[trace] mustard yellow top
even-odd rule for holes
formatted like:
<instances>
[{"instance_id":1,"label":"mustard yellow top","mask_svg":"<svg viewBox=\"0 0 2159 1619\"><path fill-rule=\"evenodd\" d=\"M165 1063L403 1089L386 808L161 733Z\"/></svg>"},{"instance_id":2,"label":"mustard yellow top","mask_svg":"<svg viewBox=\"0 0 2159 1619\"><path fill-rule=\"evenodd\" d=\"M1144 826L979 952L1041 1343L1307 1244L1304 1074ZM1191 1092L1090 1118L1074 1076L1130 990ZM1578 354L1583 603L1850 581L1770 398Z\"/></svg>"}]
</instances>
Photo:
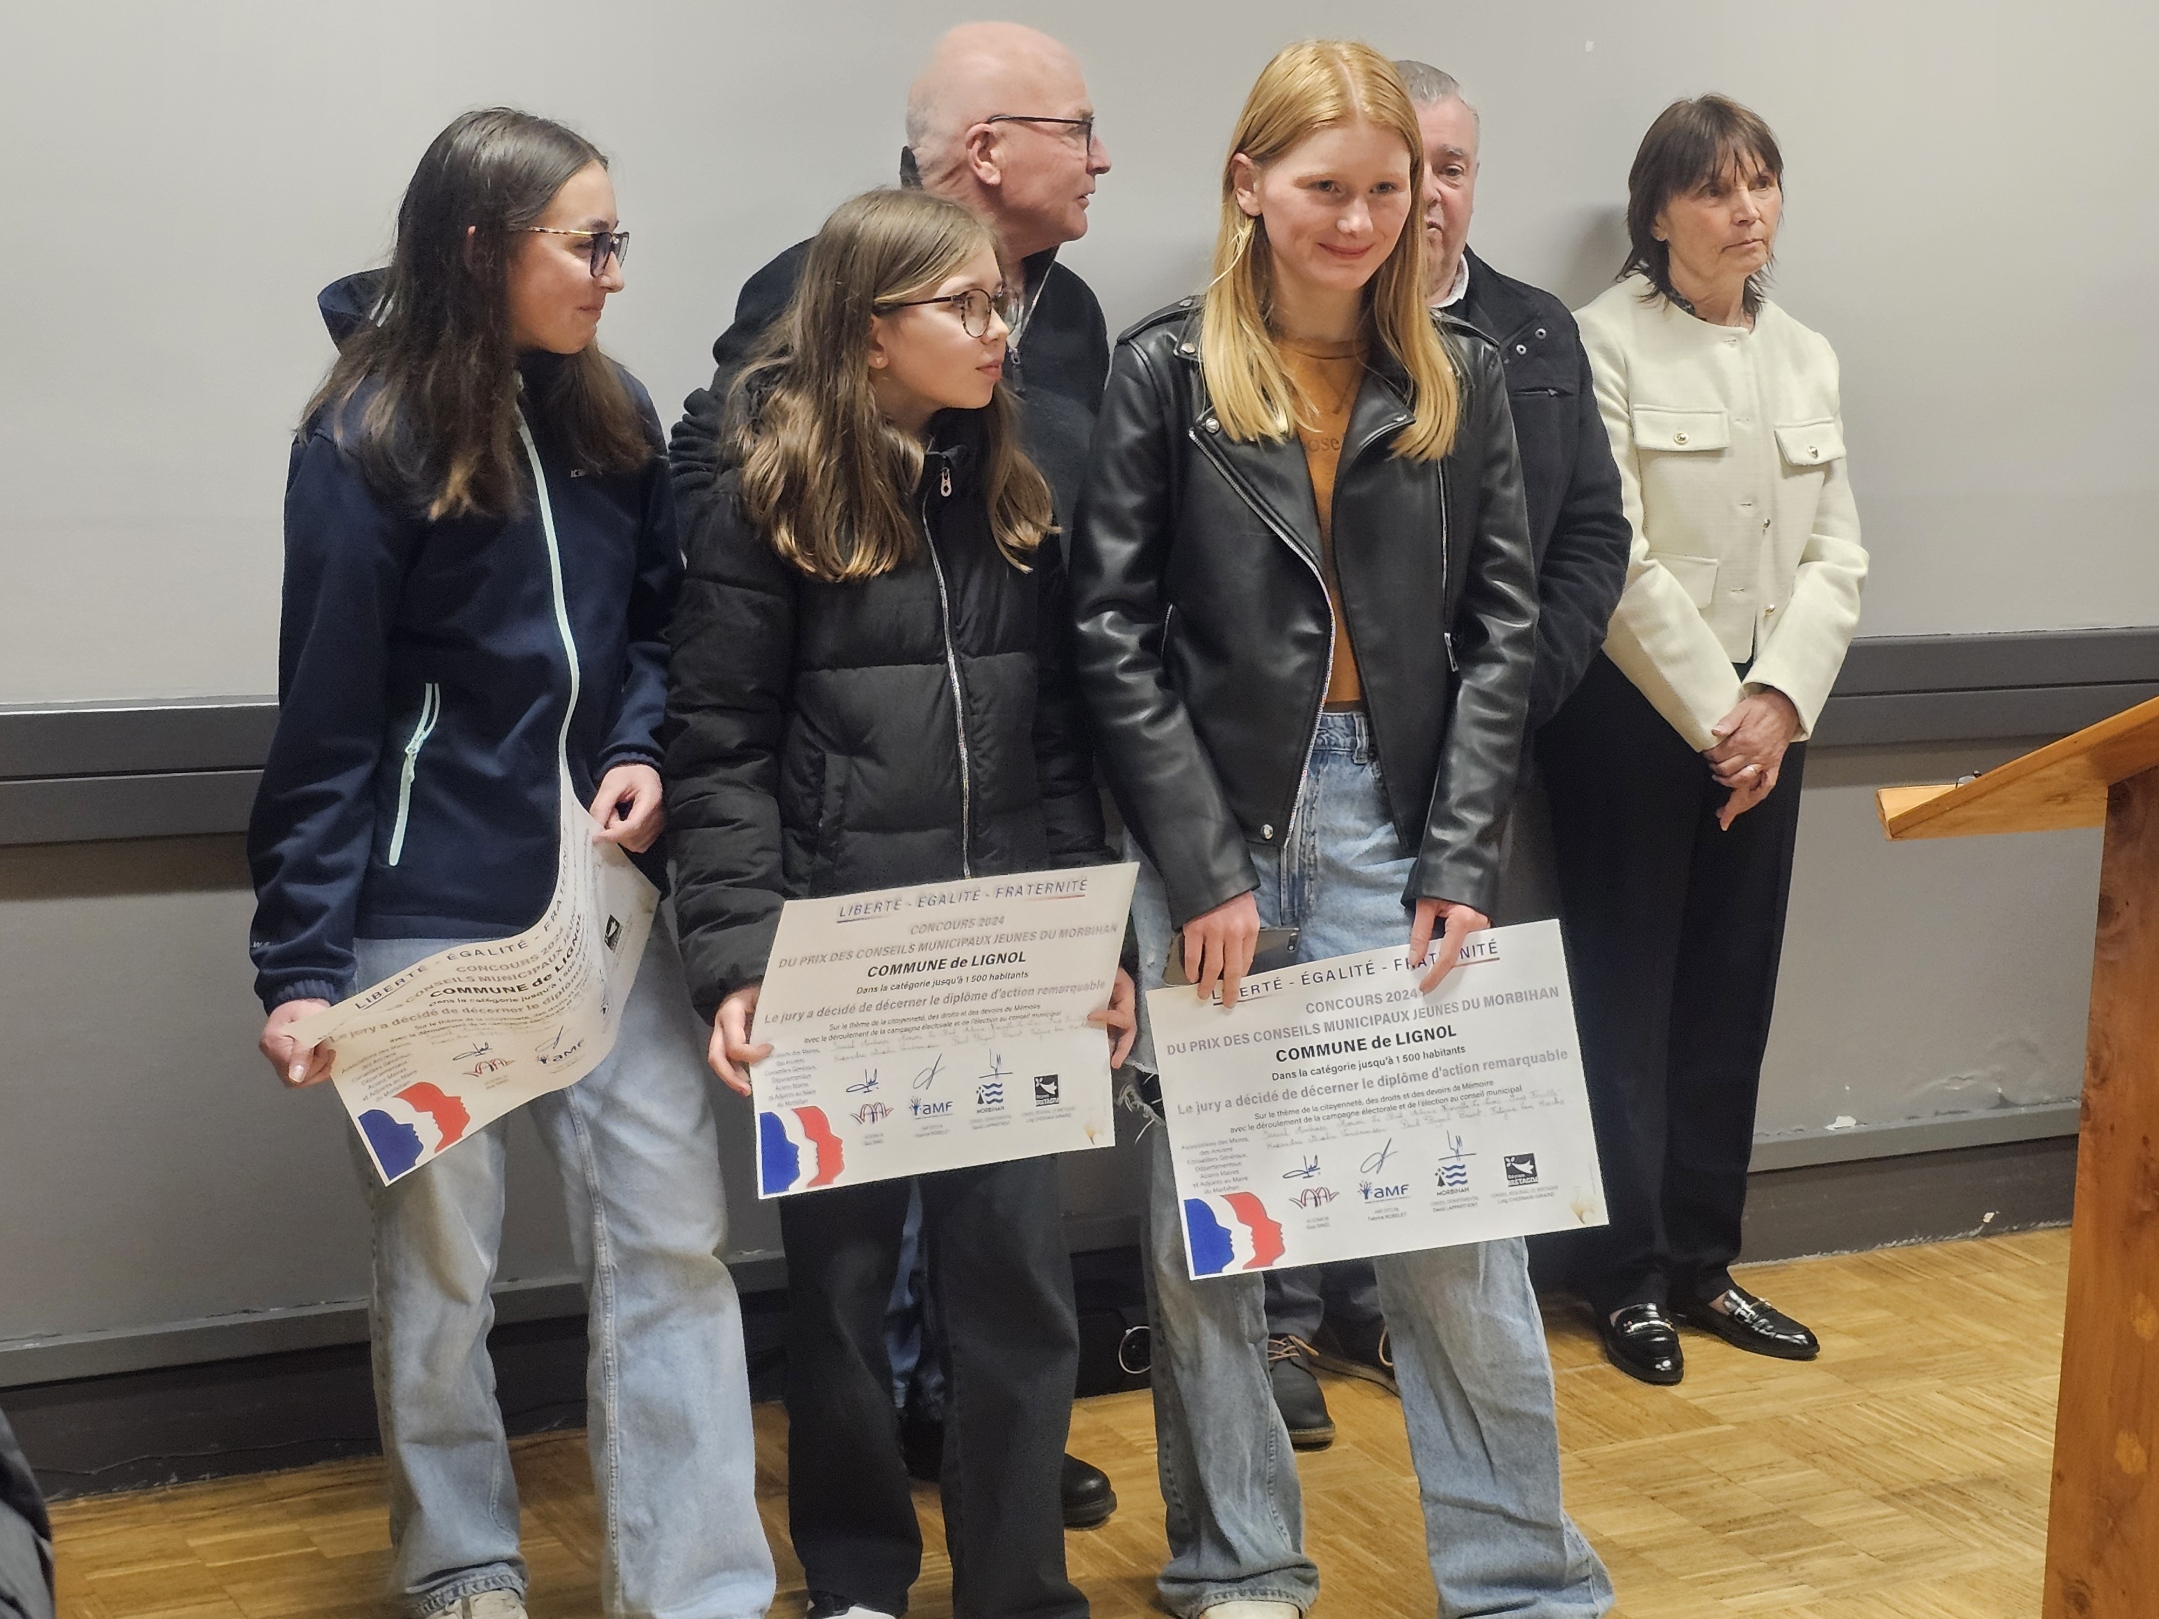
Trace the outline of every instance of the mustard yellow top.
<instances>
[{"instance_id":1,"label":"mustard yellow top","mask_svg":"<svg viewBox=\"0 0 2159 1619\"><path fill-rule=\"evenodd\" d=\"M1334 646L1332 672L1325 699L1329 707L1362 705L1361 681L1345 619L1332 539L1332 506L1335 481L1347 427L1365 371L1365 346L1359 341L1327 344L1277 339L1284 365L1300 394L1299 437L1306 456L1322 543L1322 565L1333 616Z\"/></svg>"}]
</instances>

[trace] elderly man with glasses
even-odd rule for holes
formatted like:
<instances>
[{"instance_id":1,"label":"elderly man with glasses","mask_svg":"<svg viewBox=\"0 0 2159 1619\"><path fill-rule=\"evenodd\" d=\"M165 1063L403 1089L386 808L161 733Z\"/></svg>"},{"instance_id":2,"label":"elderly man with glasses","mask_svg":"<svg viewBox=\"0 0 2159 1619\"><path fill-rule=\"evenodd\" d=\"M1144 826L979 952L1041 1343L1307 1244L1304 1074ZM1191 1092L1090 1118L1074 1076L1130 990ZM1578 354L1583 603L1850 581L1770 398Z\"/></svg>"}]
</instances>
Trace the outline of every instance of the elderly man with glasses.
<instances>
[{"instance_id":1,"label":"elderly man with glasses","mask_svg":"<svg viewBox=\"0 0 2159 1619\"><path fill-rule=\"evenodd\" d=\"M1108 369L1109 343L1100 304L1084 280L1056 260L1059 248L1087 232L1089 197L1110 165L1078 62L1069 49L1043 33L1017 24L984 21L945 33L909 93L899 179L962 204L995 227L1011 299L1005 380L1019 402L1026 449L1052 485L1060 521L1070 522ZM670 458L684 532L693 532L728 460L721 430L729 386L759 339L786 309L801 271L807 241L787 249L744 283L731 325L714 344L715 374L709 387L691 394L671 439ZM888 1330L908 1469L916 1478L935 1482L941 1465L944 1394L936 1322L927 1309L917 1203L912 1206ZM1105 1473L1067 1454L1060 1485L1066 1525L1091 1528L1112 1516L1117 1500Z\"/></svg>"},{"instance_id":2,"label":"elderly man with glasses","mask_svg":"<svg viewBox=\"0 0 2159 1619\"><path fill-rule=\"evenodd\" d=\"M986 21L957 27L943 36L909 93L899 179L960 203L990 223L999 235L1007 285L1013 290L1005 379L1020 402L1027 450L1052 484L1061 521L1070 520L1108 367L1108 336L1099 303L1083 279L1055 261L1060 247L1086 234L1089 200L1111 159L1094 129L1094 112L1077 59L1064 45L1028 26ZM785 309L799 275L806 242L790 248L752 276L741 289L733 323L714 345L715 373L711 386L690 395L670 445L676 489L687 529L726 462L720 431L728 387L757 340Z\"/></svg>"}]
</instances>

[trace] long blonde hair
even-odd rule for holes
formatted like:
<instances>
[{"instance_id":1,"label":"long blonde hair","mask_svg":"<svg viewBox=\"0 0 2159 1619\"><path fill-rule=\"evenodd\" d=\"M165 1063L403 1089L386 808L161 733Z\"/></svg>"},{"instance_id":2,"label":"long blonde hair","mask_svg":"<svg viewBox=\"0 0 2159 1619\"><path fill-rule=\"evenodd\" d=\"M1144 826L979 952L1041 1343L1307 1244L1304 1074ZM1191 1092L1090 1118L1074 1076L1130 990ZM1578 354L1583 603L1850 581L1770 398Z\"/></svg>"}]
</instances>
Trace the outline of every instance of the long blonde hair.
<instances>
[{"instance_id":1,"label":"long blonde hair","mask_svg":"<svg viewBox=\"0 0 2159 1619\"><path fill-rule=\"evenodd\" d=\"M853 198L834 211L809 245L792 302L731 391L728 412L745 510L781 557L814 579L835 583L866 581L925 555L925 543L911 499L924 471L924 446L883 418L870 385L871 316L897 300L926 296L996 240L987 226L963 207L919 190L882 189ZM1009 562L1024 569L1054 518L1050 488L1021 448L1009 392L1001 382L981 416L980 476L996 545Z\"/></svg>"},{"instance_id":2,"label":"long blonde hair","mask_svg":"<svg viewBox=\"0 0 2159 1619\"><path fill-rule=\"evenodd\" d=\"M1438 460L1452 448L1460 413L1459 387L1450 354L1424 301L1421 211L1424 164L1421 133L1412 103L1391 62L1363 43L1314 39L1286 46L1261 71L1240 115L1223 172L1221 220L1211 281L1202 305L1201 367L1215 412L1228 436L1239 441L1284 440L1296 430L1299 398L1270 329L1273 272L1264 221L1245 214L1236 197L1234 158L1241 154L1262 170L1319 130L1361 120L1400 135L1409 151L1412 213L1390 255L1362 290L1367 336L1400 364L1408 378L1413 418L1393 443L1397 454L1413 460Z\"/></svg>"}]
</instances>

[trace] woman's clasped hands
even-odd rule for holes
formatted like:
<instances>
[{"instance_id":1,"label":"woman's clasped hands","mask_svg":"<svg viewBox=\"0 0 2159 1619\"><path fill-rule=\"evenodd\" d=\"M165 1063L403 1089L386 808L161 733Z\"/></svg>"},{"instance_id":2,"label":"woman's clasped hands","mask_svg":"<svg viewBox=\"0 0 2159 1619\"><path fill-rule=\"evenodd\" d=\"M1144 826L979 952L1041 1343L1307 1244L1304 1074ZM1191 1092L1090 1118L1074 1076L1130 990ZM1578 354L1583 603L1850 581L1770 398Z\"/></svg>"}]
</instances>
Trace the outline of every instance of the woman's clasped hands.
<instances>
[{"instance_id":1,"label":"woman's clasped hands","mask_svg":"<svg viewBox=\"0 0 2159 1619\"><path fill-rule=\"evenodd\" d=\"M1797 737L1802 725L1796 707L1781 691L1765 688L1748 693L1711 731L1720 740L1702 753L1719 783L1732 791L1718 811L1719 827L1728 831L1737 817L1763 800L1774 789L1785 751Z\"/></svg>"}]
</instances>

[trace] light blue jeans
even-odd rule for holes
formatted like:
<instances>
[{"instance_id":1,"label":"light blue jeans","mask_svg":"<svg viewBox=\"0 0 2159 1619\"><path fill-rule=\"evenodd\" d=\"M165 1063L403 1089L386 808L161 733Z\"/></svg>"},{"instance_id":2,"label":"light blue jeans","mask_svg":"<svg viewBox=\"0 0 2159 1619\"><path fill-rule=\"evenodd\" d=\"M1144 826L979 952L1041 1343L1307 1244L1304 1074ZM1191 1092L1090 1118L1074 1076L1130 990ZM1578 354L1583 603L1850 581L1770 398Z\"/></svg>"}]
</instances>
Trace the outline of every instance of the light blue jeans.
<instances>
[{"instance_id":1,"label":"light blue jeans","mask_svg":"<svg viewBox=\"0 0 2159 1619\"><path fill-rule=\"evenodd\" d=\"M1613 1589L1600 1561L1562 1509L1552 1370L1519 1239L1379 1257L1375 1262L1381 1306L1388 1324L1442 1617L1506 1614L1512 1619L1582 1619L1608 1611ZM1318 1569L1303 1552L1301 1494L1287 1430L1270 1393L1262 1274L1190 1279L1165 1129L1148 1129L1148 1273L1154 1329L1153 1383L1159 1471L1171 1557L1157 1584L1167 1606L1182 1617L1227 1600L1276 1600L1309 1609L1318 1594ZM1262 923L1299 927L1298 959L1317 959L1405 942L1412 917L1402 900L1412 865L1391 822L1364 715L1324 714L1285 845L1251 845ZM1161 877L1143 862L1134 907L1144 987L1160 986L1171 936ZM1152 1043L1143 1023L1138 1065L1153 1069Z\"/></svg>"},{"instance_id":2,"label":"light blue jeans","mask_svg":"<svg viewBox=\"0 0 2159 1619\"><path fill-rule=\"evenodd\" d=\"M766 1612L776 1579L753 1493L754 1453L738 1295L720 1255L726 1222L700 1025L687 1000L679 957L664 915L656 921L612 1054L585 1079L528 1106L561 1171L574 1249L589 1300L588 1424L590 1455L606 1541L600 1591L608 1619L743 1619ZM390 1477L393 1586L412 1615L427 1615L480 1591L525 1589L518 1503L487 1344L504 1208L506 1118L386 1188L356 1150L373 1209L372 1345L378 1418ZM359 983L369 985L443 947L445 940L357 940Z\"/></svg>"}]
</instances>

